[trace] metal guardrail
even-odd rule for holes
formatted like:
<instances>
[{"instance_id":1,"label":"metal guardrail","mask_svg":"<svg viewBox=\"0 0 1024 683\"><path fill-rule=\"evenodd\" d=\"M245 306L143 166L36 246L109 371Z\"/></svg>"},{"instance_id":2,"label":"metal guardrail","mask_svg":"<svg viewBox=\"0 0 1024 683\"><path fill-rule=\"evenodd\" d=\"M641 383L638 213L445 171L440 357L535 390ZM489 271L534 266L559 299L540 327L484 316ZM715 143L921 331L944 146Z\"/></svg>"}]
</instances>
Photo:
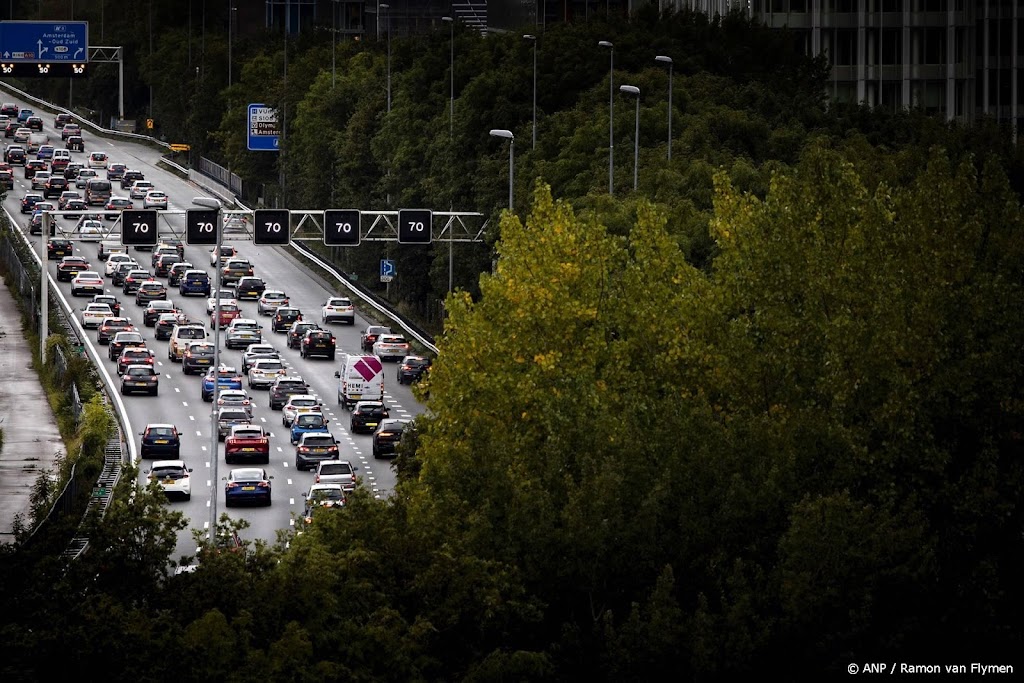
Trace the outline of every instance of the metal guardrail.
<instances>
[{"instance_id":1,"label":"metal guardrail","mask_svg":"<svg viewBox=\"0 0 1024 683\"><path fill-rule=\"evenodd\" d=\"M0 89L15 95L20 98L31 102L40 107L55 113L65 113L74 116L76 121L99 134L137 140L151 143L164 148L170 151L170 144L156 139L151 136L104 128L79 116L72 111L40 99L15 87L8 83L0 81Z\"/></svg>"}]
</instances>

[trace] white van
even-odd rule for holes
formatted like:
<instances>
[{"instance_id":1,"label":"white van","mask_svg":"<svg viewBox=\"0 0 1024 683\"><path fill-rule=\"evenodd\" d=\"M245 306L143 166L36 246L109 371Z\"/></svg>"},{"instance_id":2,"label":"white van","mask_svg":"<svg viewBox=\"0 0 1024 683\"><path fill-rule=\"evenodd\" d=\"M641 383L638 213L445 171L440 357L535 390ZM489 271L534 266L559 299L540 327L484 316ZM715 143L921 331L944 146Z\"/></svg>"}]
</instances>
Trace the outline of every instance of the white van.
<instances>
[{"instance_id":1,"label":"white van","mask_svg":"<svg viewBox=\"0 0 1024 683\"><path fill-rule=\"evenodd\" d=\"M49 137L44 133L33 132L29 134L28 145L28 150L30 153L39 151L40 146L49 144Z\"/></svg>"},{"instance_id":2,"label":"white van","mask_svg":"<svg viewBox=\"0 0 1024 683\"><path fill-rule=\"evenodd\" d=\"M381 360L377 355L343 354L341 370L334 372L339 380L337 394L338 404L343 406L346 410L350 410L357 401L365 400L370 401L382 401L384 392L383 371L383 365Z\"/></svg>"}]
</instances>

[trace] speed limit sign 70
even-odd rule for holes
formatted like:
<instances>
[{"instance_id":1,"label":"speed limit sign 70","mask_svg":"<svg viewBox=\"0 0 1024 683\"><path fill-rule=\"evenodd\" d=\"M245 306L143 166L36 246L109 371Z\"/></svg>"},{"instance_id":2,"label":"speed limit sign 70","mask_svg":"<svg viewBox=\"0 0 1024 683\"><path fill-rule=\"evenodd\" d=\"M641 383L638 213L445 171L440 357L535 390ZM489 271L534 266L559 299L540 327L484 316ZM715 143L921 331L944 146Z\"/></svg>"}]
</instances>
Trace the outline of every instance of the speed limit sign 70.
<instances>
[{"instance_id":1,"label":"speed limit sign 70","mask_svg":"<svg viewBox=\"0 0 1024 683\"><path fill-rule=\"evenodd\" d=\"M256 209L254 219L254 245L287 245L290 241L290 219L288 210L278 210Z\"/></svg>"},{"instance_id":2,"label":"speed limit sign 70","mask_svg":"<svg viewBox=\"0 0 1024 683\"><path fill-rule=\"evenodd\" d=\"M122 245L139 246L155 246L158 240L157 212L153 210L124 210L121 214L121 241Z\"/></svg>"},{"instance_id":3,"label":"speed limit sign 70","mask_svg":"<svg viewBox=\"0 0 1024 683\"><path fill-rule=\"evenodd\" d=\"M324 210L324 245L329 246L358 246L360 242L360 212L356 208L346 210Z\"/></svg>"},{"instance_id":4,"label":"speed limit sign 70","mask_svg":"<svg viewBox=\"0 0 1024 683\"><path fill-rule=\"evenodd\" d=\"M186 214L186 243L190 245L216 245L217 241L220 222L219 211L212 209L187 209Z\"/></svg>"},{"instance_id":5,"label":"speed limit sign 70","mask_svg":"<svg viewBox=\"0 0 1024 683\"><path fill-rule=\"evenodd\" d=\"M427 244L431 243L432 227L432 212L428 209L399 209L398 242L402 244Z\"/></svg>"}]
</instances>

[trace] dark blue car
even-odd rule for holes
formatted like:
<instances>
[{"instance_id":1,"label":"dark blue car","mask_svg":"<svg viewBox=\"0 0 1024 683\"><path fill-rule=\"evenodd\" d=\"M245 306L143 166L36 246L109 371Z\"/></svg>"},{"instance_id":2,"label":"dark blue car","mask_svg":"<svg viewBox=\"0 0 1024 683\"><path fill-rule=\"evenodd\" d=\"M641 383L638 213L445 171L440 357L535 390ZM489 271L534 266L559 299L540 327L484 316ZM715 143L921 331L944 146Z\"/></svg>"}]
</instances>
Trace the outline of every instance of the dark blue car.
<instances>
[{"instance_id":1,"label":"dark blue car","mask_svg":"<svg viewBox=\"0 0 1024 683\"><path fill-rule=\"evenodd\" d=\"M272 477L263 468L241 468L231 470L229 474L225 479L225 504L227 508L237 504L262 504L270 507L272 498L271 481Z\"/></svg>"},{"instance_id":2,"label":"dark blue car","mask_svg":"<svg viewBox=\"0 0 1024 683\"><path fill-rule=\"evenodd\" d=\"M241 377L235 368L222 365L216 371L211 367L204 377L202 384L202 400L208 402L212 402L214 391L214 373L216 372L218 376L217 385L222 389L242 389L242 382Z\"/></svg>"},{"instance_id":3,"label":"dark blue car","mask_svg":"<svg viewBox=\"0 0 1024 683\"><path fill-rule=\"evenodd\" d=\"M327 424L328 420L322 414L316 413L300 414L292 423L291 430L291 444L297 444L302 434L310 432L328 432Z\"/></svg>"},{"instance_id":4,"label":"dark blue car","mask_svg":"<svg viewBox=\"0 0 1024 683\"><path fill-rule=\"evenodd\" d=\"M197 270L187 270L181 277L179 284L179 291L180 295L184 296L192 294L199 294L203 296L210 296L211 288L209 275L205 271Z\"/></svg>"},{"instance_id":5,"label":"dark blue car","mask_svg":"<svg viewBox=\"0 0 1024 683\"><path fill-rule=\"evenodd\" d=\"M140 452L140 456L144 458L158 457L162 459L178 459L180 451L180 436L174 424L153 423L147 425L144 431L139 433L142 437Z\"/></svg>"}]
</instances>

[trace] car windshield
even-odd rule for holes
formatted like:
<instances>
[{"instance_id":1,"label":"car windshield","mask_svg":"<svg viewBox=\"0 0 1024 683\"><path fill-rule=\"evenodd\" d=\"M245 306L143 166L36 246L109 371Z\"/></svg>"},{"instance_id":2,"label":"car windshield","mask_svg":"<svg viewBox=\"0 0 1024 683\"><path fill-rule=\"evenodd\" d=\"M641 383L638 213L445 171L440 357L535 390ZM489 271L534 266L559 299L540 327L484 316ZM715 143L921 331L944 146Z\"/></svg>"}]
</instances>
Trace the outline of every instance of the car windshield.
<instances>
[{"instance_id":1,"label":"car windshield","mask_svg":"<svg viewBox=\"0 0 1024 683\"><path fill-rule=\"evenodd\" d=\"M178 338L188 339L203 338L205 337L205 330L201 328L182 328L178 330Z\"/></svg>"},{"instance_id":2,"label":"car windshield","mask_svg":"<svg viewBox=\"0 0 1024 683\"><path fill-rule=\"evenodd\" d=\"M127 371L127 375L138 376L147 376L152 375L154 371L148 367L129 367Z\"/></svg>"},{"instance_id":3,"label":"car windshield","mask_svg":"<svg viewBox=\"0 0 1024 683\"><path fill-rule=\"evenodd\" d=\"M314 489L312 493L312 499L316 501L340 501L344 498L343 493L340 487L333 487L329 488L322 488Z\"/></svg>"},{"instance_id":4,"label":"car windshield","mask_svg":"<svg viewBox=\"0 0 1024 683\"><path fill-rule=\"evenodd\" d=\"M248 415L244 411L230 410L226 410L221 413L220 419L225 420L248 420Z\"/></svg>"},{"instance_id":5,"label":"car windshield","mask_svg":"<svg viewBox=\"0 0 1024 683\"><path fill-rule=\"evenodd\" d=\"M252 429L236 429L233 433L233 437L249 439L256 438L262 438L263 435L261 429L256 428Z\"/></svg>"},{"instance_id":6,"label":"car windshield","mask_svg":"<svg viewBox=\"0 0 1024 683\"><path fill-rule=\"evenodd\" d=\"M318 402L314 399L293 399L291 402L293 406L299 407L316 406Z\"/></svg>"},{"instance_id":7,"label":"car windshield","mask_svg":"<svg viewBox=\"0 0 1024 683\"><path fill-rule=\"evenodd\" d=\"M323 420L321 417L313 415L303 415L298 418L297 423L298 427L318 427L324 424Z\"/></svg>"},{"instance_id":8,"label":"car windshield","mask_svg":"<svg viewBox=\"0 0 1024 683\"><path fill-rule=\"evenodd\" d=\"M321 463L319 473L323 475L345 475L353 473L350 463L334 462L332 463Z\"/></svg>"},{"instance_id":9,"label":"car windshield","mask_svg":"<svg viewBox=\"0 0 1024 683\"><path fill-rule=\"evenodd\" d=\"M231 479L235 481L263 481L263 471L259 469L240 469L232 471L231 475Z\"/></svg>"},{"instance_id":10,"label":"car windshield","mask_svg":"<svg viewBox=\"0 0 1024 683\"><path fill-rule=\"evenodd\" d=\"M255 364L255 368L262 371L274 371L282 369L284 367L282 362L278 361L261 361Z\"/></svg>"},{"instance_id":11,"label":"car windshield","mask_svg":"<svg viewBox=\"0 0 1024 683\"><path fill-rule=\"evenodd\" d=\"M155 479L180 479L185 477L186 473L182 467L178 466L173 466L171 467L161 467L152 469L152 474Z\"/></svg>"},{"instance_id":12,"label":"car windshield","mask_svg":"<svg viewBox=\"0 0 1024 683\"><path fill-rule=\"evenodd\" d=\"M155 437L170 437L174 436L173 430L169 427L153 427L148 430L148 436Z\"/></svg>"},{"instance_id":13,"label":"car windshield","mask_svg":"<svg viewBox=\"0 0 1024 683\"><path fill-rule=\"evenodd\" d=\"M333 438L327 435L322 436L319 435L307 437L303 443L308 446L315 447L330 446L334 445ZM322 471L323 474L328 472Z\"/></svg>"},{"instance_id":14,"label":"car windshield","mask_svg":"<svg viewBox=\"0 0 1024 683\"><path fill-rule=\"evenodd\" d=\"M238 330L255 330L259 327L257 323L253 322L237 322L233 327L233 329Z\"/></svg>"}]
</instances>

